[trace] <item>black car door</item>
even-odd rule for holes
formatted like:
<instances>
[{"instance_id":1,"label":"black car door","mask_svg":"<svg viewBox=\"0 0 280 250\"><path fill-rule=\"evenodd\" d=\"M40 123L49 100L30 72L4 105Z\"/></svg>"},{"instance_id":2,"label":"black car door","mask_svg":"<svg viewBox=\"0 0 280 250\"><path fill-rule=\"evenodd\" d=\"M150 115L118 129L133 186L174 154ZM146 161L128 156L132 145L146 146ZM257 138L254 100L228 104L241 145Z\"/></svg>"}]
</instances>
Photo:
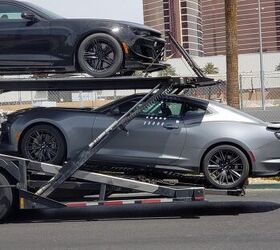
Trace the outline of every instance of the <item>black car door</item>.
<instances>
[{"instance_id":1,"label":"black car door","mask_svg":"<svg viewBox=\"0 0 280 250\"><path fill-rule=\"evenodd\" d=\"M49 35L50 33L49 22L38 16L38 19L32 21L22 18L22 13L25 12L33 13L29 9L16 3L1 2L0 5L0 70L4 70L13 69L13 67L20 68L30 68L50 65L50 50Z\"/></svg>"}]
</instances>

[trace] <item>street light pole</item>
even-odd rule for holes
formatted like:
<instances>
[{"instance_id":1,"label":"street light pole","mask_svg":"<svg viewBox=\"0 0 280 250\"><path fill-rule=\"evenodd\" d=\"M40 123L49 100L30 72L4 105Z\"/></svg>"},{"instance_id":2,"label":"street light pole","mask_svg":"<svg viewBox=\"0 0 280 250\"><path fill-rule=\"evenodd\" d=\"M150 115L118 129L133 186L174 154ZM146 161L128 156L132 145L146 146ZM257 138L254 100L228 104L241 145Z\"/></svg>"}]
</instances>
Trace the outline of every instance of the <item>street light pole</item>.
<instances>
[{"instance_id":1,"label":"street light pole","mask_svg":"<svg viewBox=\"0 0 280 250\"><path fill-rule=\"evenodd\" d=\"M260 71L261 89L261 93L262 105L262 109L265 110L265 84L264 71L263 54L263 45L262 28L262 21L261 4L261 0L258 0L258 17L259 33L260 51Z\"/></svg>"}]
</instances>

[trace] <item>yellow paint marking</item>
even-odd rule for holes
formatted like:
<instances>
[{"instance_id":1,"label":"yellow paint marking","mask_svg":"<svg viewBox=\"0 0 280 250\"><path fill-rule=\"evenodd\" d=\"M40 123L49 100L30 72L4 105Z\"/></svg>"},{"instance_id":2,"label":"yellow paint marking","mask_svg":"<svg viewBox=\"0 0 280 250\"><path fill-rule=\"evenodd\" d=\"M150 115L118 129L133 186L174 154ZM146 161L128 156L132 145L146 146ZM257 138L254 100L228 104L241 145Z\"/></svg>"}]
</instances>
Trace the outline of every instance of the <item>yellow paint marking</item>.
<instances>
[{"instance_id":1,"label":"yellow paint marking","mask_svg":"<svg viewBox=\"0 0 280 250\"><path fill-rule=\"evenodd\" d=\"M25 202L24 198L20 198L20 202L19 206L20 204L20 209L24 209L25 207Z\"/></svg>"}]
</instances>

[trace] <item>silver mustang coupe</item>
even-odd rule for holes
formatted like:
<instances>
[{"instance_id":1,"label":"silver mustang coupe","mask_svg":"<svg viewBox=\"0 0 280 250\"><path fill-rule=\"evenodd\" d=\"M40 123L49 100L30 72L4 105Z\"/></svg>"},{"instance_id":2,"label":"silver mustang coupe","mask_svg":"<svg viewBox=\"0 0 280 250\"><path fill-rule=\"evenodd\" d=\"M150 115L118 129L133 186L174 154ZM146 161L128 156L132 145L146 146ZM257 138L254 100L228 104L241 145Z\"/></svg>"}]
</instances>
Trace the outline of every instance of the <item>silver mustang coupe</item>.
<instances>
[{"instance_id":1,"label":"silver mustang coupe","mask_svg":"<svg viewBox=\"0 0 280 250\"><path fill-rule=\"evenodd\" d=\"M209 184L216 188L234 188L242 186L249 176L271 176L280 174L280 125L274 124L268 124L230 107L214 102L187 97L170 95L152 105L127 125L127 131L119 131L90 161L94 164L103 165L128 166L136 170L142 169L198 173L203 173ZM133 95L116 101L95 110L87 109L41 108L26 109L10 114L2 125L0 149L2 153L17 154L33 160L57 164L61 164L65 161L73 157L95 138L116 119L130 109L143 95Z\"/></svg>"}]
</instances>

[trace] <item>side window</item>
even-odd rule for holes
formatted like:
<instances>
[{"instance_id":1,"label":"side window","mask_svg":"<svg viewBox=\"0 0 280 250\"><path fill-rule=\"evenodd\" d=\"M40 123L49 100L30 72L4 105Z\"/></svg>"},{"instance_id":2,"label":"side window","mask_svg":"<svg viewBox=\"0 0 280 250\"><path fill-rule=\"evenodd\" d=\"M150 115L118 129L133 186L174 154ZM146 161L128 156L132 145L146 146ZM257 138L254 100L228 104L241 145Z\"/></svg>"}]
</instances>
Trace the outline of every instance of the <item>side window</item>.
<instances>
[{"instance_id":1,"label":"side window","mask_svg":"<svg viewBox=\"0 0 280 250\"><path fill-rule=\"evenodd\" d=\"M138 100L131 100L131 101L123 103L114 108L112 113L115 114L124 114L128 111L136 104Z\"/></svg>"},{"instance_id":2,"label":"side window","mask_svg":"<svg viewBox=\"0 0 280 250\"><path fill-rule=\"evenodd\" d=\"M181 117L183 104L179 102L167 101L158 101L151 106L145 110L143 112L144 115L150 115L168 117Z\"/></svg>"},{"instance_id":3,"label":"side window","mask_svg":"<svg viewBox=\"0 0 280 250\"><path fill-rule=\"evenodd\" d=\"M25 10L17 6L10 4L0 4L0 23L1 21L14 20L22 20L21 14Z\"/></svg>"},{"instance_id":4,"label":"side window","mask_svg":"<svg viewBox=\"0 0 280 250\"><path fill-rule=\"evenodd\" d=\"M184 116L183 114L184 120L196 119L199 118L203 118L206 113L206 109L199 107L195 105L186 103L185 105L184 112Z\"/></svg>"}]
</instances>

